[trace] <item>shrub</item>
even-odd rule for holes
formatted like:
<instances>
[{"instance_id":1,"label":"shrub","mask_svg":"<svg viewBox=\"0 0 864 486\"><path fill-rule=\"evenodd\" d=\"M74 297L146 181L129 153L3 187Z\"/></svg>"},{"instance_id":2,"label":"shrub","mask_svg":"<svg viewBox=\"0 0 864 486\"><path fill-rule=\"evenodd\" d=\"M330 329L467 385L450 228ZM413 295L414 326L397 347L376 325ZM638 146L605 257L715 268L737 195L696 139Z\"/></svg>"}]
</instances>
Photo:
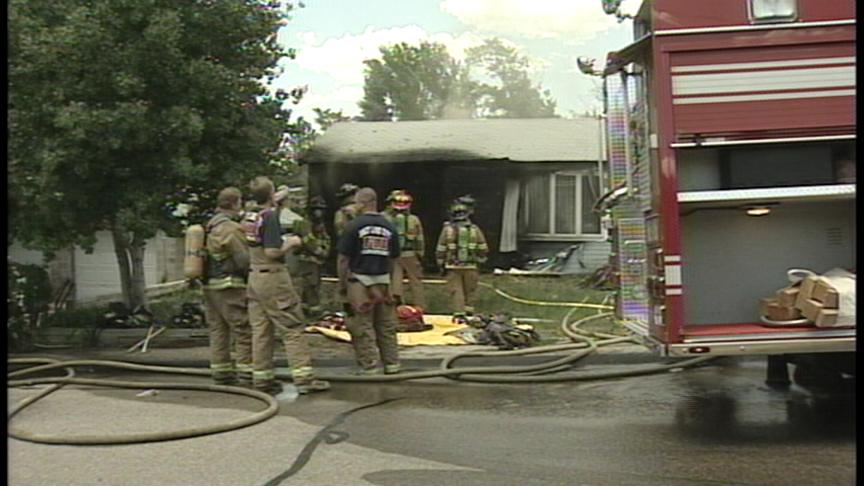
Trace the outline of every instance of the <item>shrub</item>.
<instances>
[{"instance_id":1,"label":"shrub","mask_svg":"<svg viewBox=\"0 0 864 486\"><path fill-rule=\"evenodd\" d=\"M7 261L7 342L8 350L28 350L32 345L34 336L40 323L40 315L47 311L52 292L47 272L42 266L30 264L23 264Z\"/></svg>"}]
</instances>

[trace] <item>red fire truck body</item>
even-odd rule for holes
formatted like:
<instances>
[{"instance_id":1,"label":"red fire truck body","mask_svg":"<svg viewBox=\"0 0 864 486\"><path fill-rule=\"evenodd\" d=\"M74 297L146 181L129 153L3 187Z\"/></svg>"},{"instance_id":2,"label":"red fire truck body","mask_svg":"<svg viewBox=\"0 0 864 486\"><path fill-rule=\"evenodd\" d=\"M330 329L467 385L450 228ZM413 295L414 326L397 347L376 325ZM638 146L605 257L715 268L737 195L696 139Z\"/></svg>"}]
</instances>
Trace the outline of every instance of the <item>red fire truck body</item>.
<instances>
[{"instance_id":1,"label":"red fire truck body","mask_svg":"<svg viewBox=\"0 0 864 486\"><path fill-rule=\"evenodd\" d=\"M633 20L634 42L609 56L603 73L606 101L609 193L601 205L609 211L614 253L612 259L620 284L617 313L626 326L662 355L782 355L855 352L855 326L768 325L760 318L759 301L789 284L788 269L807 269L819 274L837 267L855 272L855 2L844 0L646 0Z\"/></svg>"}]
</instances>

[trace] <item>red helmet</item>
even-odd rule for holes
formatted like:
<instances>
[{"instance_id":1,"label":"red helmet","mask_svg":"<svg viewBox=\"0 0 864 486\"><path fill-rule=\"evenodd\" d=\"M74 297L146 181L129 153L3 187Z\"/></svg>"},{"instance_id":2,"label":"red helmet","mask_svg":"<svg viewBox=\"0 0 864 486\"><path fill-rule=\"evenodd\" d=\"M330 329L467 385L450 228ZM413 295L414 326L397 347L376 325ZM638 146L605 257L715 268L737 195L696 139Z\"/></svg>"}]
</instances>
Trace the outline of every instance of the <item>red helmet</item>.
<instances>
[{"instance_id":1,"label":"red helmet","mask_svg":"<svg viewBox=\"0 0 864 486\"><path fill-rule=\"evenodd\" d=\"M403 321L422 320L423 316L423 312L421 308L413 306L407 305L399 305L396 309L397 317Z\"/></svg>"}]
</instances>

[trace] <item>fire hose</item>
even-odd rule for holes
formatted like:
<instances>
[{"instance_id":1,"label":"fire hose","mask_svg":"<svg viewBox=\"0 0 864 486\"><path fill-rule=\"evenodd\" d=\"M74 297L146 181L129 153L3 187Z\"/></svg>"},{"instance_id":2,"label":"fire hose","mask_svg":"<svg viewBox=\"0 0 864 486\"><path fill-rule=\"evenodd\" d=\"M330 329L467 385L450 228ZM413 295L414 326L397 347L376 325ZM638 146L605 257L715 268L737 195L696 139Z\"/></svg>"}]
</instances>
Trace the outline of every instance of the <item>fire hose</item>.
<instances>
[{"instance_id":1,"label":"fire hose","mask_svg":"<svg viewBox=\"0 0 864 486\"><path fill-rule=\"evenodd\" d=\"M86 445L108 445L142 443L182 439L230 431L263 422L278 413L279 404L273 397L264 393L240 387L203 384L130 381L77 378L73 368L80 366L118 368L127 370L200 376L210 376L209 369L137 364L117 361L89 360L60 361L48 358L20 358L7 360L8 365L39 365L13 371L7 374L9 388L47 384L52 385L17 404L7 415L8 435L19 440L49 444ZM191 390L243 395L264 402L267 408L244 418L221 424L195 427L174 431L113 435L86 435L67 437L32 433L12 426L12 418L34 403L68 384L129 388ZM337 382L390 382L442 377L454 380L493 383L543 383L618 378L679 370L704 363L713 357L698 357L667 364L658 364L627 370L584 372L562 372L570 369L574 363L603 346L632 340L634 338L581 330L579 326L592 320L608 317L610 313L595 314L571 323L570 316L578 308L574 307L562 318L562 330L575 343L543 346L511 351L462 353L443 360L438 370L371 376L320 374L321 378ZM466 357L486 357L519 356L572 350L569 355L543 363L529 365L454 367L455 362ZM19 379L24 375L42 373L61 368L67 369L67 376L41 378ZM279 373L278 378L287 378Z\"/></svg>"}]
</instances>

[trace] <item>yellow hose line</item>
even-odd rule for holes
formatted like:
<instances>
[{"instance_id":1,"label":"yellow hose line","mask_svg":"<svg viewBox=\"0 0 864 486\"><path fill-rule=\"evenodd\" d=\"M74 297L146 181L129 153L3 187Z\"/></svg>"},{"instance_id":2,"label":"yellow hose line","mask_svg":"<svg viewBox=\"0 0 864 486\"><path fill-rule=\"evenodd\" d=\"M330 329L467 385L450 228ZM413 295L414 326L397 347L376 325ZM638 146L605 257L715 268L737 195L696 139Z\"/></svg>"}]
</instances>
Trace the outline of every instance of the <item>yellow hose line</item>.
<instances>
[{"instance_id":1,"label":"yellow hose line","mask_svg":"<svg viewBox=\"0 0 864 486\"><path fill-rule=\"evenodd\" d=\"M492 289L497 294L509 300L519 303L531 305L559 307L566 307L587 308L605 310L611 310L615 307L610 305L570 302L561 302L539 301L526 299L511 295L497 288L490 284L483 282L479 282L479 285ZM422 279L422 283L427 284L446 284L446 280L440 279ZM321 277L322 281L335 283L339 280L334 277Z\"/></svg>"},{"instance_id":2,"label":"yellow hose line","mask_svg":"<svg viewBox=\"0 0 864 486\"><path fill-rule=\"evenodd\" d=\"M615 308L612 306L601 304L569 302L556 302L531 300L518 297L511 295L491 285L484 282L480 282L479 285L492 289L497 294L509 300L519 303L531 305L555 307L589 308L593 309L610 310Z\"/></svg>"}]
</instances>

